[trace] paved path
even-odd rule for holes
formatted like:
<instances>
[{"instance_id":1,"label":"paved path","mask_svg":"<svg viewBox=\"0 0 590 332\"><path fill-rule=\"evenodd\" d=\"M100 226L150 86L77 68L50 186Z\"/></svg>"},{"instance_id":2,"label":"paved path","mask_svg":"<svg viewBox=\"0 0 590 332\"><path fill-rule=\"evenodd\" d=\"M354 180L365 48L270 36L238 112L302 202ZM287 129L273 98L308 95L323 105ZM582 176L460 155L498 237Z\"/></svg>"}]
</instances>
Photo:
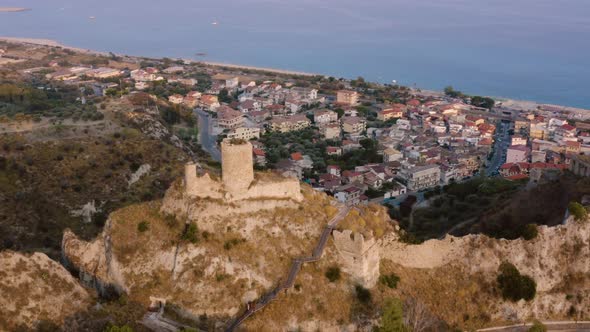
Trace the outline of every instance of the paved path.
<instances>
[{"instance_id":1,"label":"paved path","mask_svg":"<svg viewBox=\"0 0 590 332\"><path fill-rule=\"evenodd\" d=\"M542 323L546 326L548 331L590 331L590 321L543 321ZM476 330L479 332L490 332L494 331L515 332L526 332L532 325L532 323L525 323L527 324L522 324L506 326L494 327Z\"/></svg>"},{"instance_id":2,"label":"paved path","mask_svg":"<svg viewBox=\"0 0 590 332\"><path fill-rule=\"evenodd\" d=\"M284 283L279 280L279 284L272 290L264 295L255 303L248 305L247 309L230 324L226 330L228 332L234 331L238 327L249 317L258 311L262 309L278 296L280 292L293 286L297 275L304 263L307 263L317 261L321 258L327 242L333 230L342 219L348 214L350 207L341 207L339 211L330 221L323 231L319 241L313 251L312 256L296 258L294 259L290 270Z\"/></svg>"}]
</instances>

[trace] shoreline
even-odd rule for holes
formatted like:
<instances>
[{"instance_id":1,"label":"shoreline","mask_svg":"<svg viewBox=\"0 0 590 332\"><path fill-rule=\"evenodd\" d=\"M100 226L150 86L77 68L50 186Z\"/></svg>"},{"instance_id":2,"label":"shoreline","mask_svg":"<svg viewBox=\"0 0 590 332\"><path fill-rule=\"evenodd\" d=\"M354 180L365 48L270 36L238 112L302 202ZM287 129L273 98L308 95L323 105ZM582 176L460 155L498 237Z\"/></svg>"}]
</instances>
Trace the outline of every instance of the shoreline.
<instances>
[{"instance_id":1,"label":"shoreline","mask_svg":"<svg viewBox=\"0 0 590 332\"><path fill-rule=\"evenodd\" d=\"M523 109L535 109L543 106L562 109L561 111L576 113L589 113L590 109L587 109L578 107L545 103L541 103L529 100L521 100L504 97L492 96L487 96L499 102L504 106ZM311 77L314 76L327 76L323 74L298 71L283 69L253 66L210 61L204 61L192 59L188 59L178 58L180 59L215 67L224 67L228 68L254 70L280 74L287 75L294 75ZM15 43L37 45L51 47L59 47L83 53L97 55L107 55L110 53L64 45L57 40L38 38L12 37L0 36L0 41ZM417 88L423 91L432 94L444 95L444 92L434 90ZM125 55L115 53L116 55L123 56ZM135 56L141 59L142 56Z\"/></svg>"},{"instance_id":2,"label":"shoreline","mask_svg":"<svg viewBox=\"0 0 590 332\"><path fill-rule=\"evenodd\" d=\"M17 7L0 7L0 13L5 12L23 12L32 10L31 8Z\"/></svg>"}]
</instances>

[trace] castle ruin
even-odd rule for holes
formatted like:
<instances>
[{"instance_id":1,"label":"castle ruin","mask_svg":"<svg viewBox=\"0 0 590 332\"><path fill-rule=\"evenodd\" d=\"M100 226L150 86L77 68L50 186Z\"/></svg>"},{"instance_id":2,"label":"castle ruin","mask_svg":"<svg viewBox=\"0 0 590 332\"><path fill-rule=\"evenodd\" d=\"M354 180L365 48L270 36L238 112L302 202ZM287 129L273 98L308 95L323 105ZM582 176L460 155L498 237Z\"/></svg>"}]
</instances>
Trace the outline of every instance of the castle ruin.
<instances>
[{"instance_id":1,"label":"castle ruin","mask_svg":"<svg viewBox=\"0 0 590 332\"><path fill-rule=\"evenodd\" d=\"M254 173L251 143L243 140L227 139L221 142L222 168L222 181L212 178L207 172L199 176L195 163L186 163L185 168L185 176L184 180L185 192L189 197L219 199L228 202L257 199L287 199L297 201L303 200L298 179L281 177L277 175L266 173Z\"/></svg>"},{"instance_id":2,"label":"castle ruin","mask_svg":"<svg viewBox=\"0 0 590 332\"><path fill-rule=\"evenodd\" d=\"M367 239L360 233L354 232L350 230L346 230L340 231L334 230L333 233L334 242L340 257L340 260L343 271L351 275L352 279L356 282L367 288L372 288L378 281L380 273L379 269L380 259L380 249L374 237Z\"/></svg>"}]
</instances>

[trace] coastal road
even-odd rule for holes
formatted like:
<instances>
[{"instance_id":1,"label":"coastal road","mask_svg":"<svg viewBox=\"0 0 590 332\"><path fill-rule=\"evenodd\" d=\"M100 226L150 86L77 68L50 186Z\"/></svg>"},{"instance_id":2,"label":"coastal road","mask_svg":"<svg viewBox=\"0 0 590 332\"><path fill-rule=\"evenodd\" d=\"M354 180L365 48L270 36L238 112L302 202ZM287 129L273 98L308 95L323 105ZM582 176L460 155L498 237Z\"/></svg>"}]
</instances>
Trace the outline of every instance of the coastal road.
<instances>
[{"instance_id":1,"label":"coastal road","mask_svg":"<svg viewBox=\"0 0 590 332\"><path fill-rule=\"evenodd\" d=\"M212 159L218 162L222 161L221 160L221 154L217 146L217 136L212 134L212 123L211 116L203 110L199 109L194 109L199 118L198 122L199 124L199 142L202 148L211 155Z\"/></svg>"}]
</instances>

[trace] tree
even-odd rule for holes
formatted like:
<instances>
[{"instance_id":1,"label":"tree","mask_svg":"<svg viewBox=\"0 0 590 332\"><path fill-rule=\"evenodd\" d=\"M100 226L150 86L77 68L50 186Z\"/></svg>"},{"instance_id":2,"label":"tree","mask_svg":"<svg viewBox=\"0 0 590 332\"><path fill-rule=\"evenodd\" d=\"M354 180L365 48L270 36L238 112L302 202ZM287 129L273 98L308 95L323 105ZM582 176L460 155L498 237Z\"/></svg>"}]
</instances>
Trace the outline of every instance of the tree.
<instances>
[{"instance_id":1,"label":"tree","mask_svg":"<svg viewBox=\"0 0 590 332\"><path fill-rule=\"evenodd\" d=\"M137 227L139 232L143 233L149 229L149 222L148 222L144 220L139 223Z\"/></svg>"},{"instance_id":2,"label":"tree","mask_svg":"<svg viewBox=\"0 0 590 332\"><path fill-rule=\"evenodd\" d=\"M570 202L568 206L569 213L573 215L575 220L578 221L585 221L587 218L588 213L584 206L577 202Z\"/></svg>"},{"instance_id":3,"label":"tree","mask_svg":"<svg viewBox=\"0 0 590 332\"><path fill-rule=\"evenodd\" d=\"M198 228L196 224L194 223L190 223L186 229L182 237L183 240L188 241L192 243L197 243L198 241Z\"/></svg>"},{"instance_id":4,"label":"tree","mask_svg":"<svg viewBox=\"0 0 590 332\"><path fill-rule=\"evenodd\" d=\"M404 332L410 330L404 325L403 312L403 307L402 303L399 299L395 298L396 299L390 299L385 303L383 313L381 320L381 327L379 328L379 332Z\"/></svg>"},{"instance_id":5,"label":"tree","mask_svg":"<svg viewBox=\"0 0 590 332\"><path fill-rule=\"evenodd\" d=\"M231 96L229 94L228 90L224 88L224 89L221 90L218 95L218 100L221 102L227 103L231 103L233 100Z\"/></svg>"},{"instance_id":6,"label":"tree","mask_svg":"<svg viewBox=\"0 0 590 332\"><path fill-rule=\"evenodd\" d=\"M391 273L393 274L386 275L382 275L379 277L379 281L383 284L393 289L397 288L397 285L400 280L399 276L396 276L398 275Z\"/></svg>"},{"instance_id":7,"label":"tree","mask_svg":"<svg viewBox=\"0 0 590 332\"><path fill-rule=\"evenodd\" d=\"M339 267L335 266L328 268L325 274L326 278L331 282L334 282L340 279L340 271Z\"/></svg>"},{"instance_id":8,"label":"tree","mask_svg":"<svg viewBox=\"0 0 590 332\"><path fill-rule=\"evenodd\" d=\"M497 282L502 294L502 298L516 302L522 299L529 301L535 297L536 291L536 282L530 277L525 275L521 275L517 268L512 264L508 262L502 262L499 268L499 274L497 277Z\"/></svg>"},{"instance_id":9,"label":"tree","mask_svg":"<svg viewBox=\"0 0 590 332\"><path fill-rule=\"evenodd\" d=\"M537 237L538 235L538 228L536 224L528 224L524 226L522 233L522 237L526 240L531 240Z\"/></svg>"},{"instance_id":10,"label":"tree","mask_svg":"<svg viewBox=\"0 0 590 332\"><path fill-rule=\"evenodd\" d=\"M372 296L369 290L365 288L361 285L356 285L355 288L356 296L359 301L364 304L367 304L371 302L372 298Z\"/></svg>"},{"instance_id":11,"label":"tree","mask_svg":"<svg viewBox=\"0 0 590 332\"><path fill-rule=\"evenodd\" d=\"M133 332L133 329L127 325L119 326L114 325L110 325L103 331L106 332Z\"/></svg>"},{"instance_id":12,"label":"tree","mask_svg":"<svg viewBox=\"0 0 590 332\"><path fill-rule=\"evenodd\" d=\"M529 331L527 332L545 332L547 331L547 327L541 322L539 320L535 320L531 328L527 330Z\"/></svg>"}]
</instances>

